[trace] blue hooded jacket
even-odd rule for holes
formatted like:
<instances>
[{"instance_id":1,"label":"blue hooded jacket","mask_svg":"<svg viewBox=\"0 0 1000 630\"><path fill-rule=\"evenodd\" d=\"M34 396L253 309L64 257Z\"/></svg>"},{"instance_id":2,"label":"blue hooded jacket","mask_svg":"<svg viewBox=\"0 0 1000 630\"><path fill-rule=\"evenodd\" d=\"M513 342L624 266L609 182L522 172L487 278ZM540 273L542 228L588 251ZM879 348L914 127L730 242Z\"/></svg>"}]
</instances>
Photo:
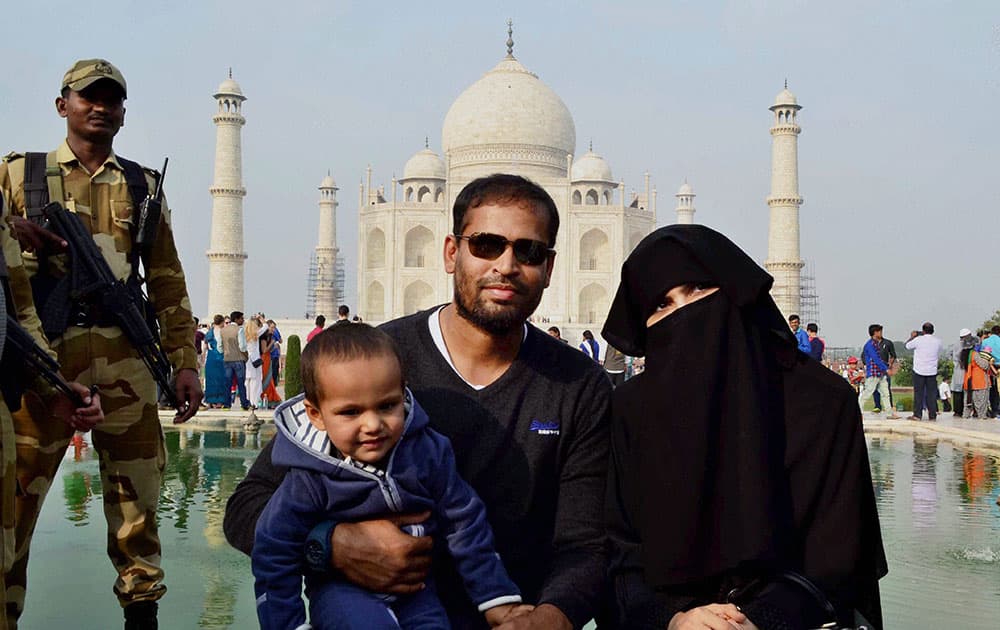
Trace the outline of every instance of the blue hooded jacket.
<instances>
[{"instance_id":1,"label":"blue hooded jacket","mask_svg":"<svg viewBox=\"0 0 1000 630\"><path fill-rule=\"evenodd\" d=\"M258 617L263 630L305 627L305 610L301 595L302 575L306 578L307 596L318 581L331 579L328 574L319 575L309 572L305 564L305 541L311 529L323 521L354 522L401 513L432 512L419 533L445 540L472 601L483 611L497 605L521 602L520 591L510 579L493 544L493 534L486 517L485 507L472 488L458 475L450 441L429 427L426 413L406 389L406 418L402 437L391 452L385 472L351 463L330 454L331 446L325 432L315 429L308 419L302 394L278 406L274 418L278 428L272 454L273 464L291 468L258 520L252 556Z\"/></svg>"}]
</instances>

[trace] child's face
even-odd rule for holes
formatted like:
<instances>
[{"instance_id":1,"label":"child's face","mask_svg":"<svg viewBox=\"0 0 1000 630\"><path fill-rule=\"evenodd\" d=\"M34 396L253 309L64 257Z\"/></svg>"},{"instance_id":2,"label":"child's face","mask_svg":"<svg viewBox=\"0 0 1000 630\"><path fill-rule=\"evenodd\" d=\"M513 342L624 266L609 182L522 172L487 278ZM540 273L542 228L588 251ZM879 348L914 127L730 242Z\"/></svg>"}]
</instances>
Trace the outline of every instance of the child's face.
<instances>
[{"instance_id":1,"label":"child's face","mask_svg":"<svg viewBox=\"0 0 1000 630\"><path fill-rule=\"evenodd\" d=\"M317 381L320 387L318 407L306 399L305 404L310 422L318 429L325 431L332 443L342 454L360 462L375 464L384 459L401 437L405 423L404 400L400 368L396 358L389 353L346 361L320 363L318 367Z\"/></svg>"}]
</instances>

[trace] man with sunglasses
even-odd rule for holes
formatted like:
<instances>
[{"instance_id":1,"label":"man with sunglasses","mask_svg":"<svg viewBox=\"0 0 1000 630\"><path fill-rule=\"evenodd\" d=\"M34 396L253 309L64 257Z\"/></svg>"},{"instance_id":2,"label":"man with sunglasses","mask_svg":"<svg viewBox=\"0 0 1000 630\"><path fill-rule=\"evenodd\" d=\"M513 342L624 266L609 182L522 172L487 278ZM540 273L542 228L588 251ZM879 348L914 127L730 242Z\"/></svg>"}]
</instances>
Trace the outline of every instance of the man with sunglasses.
<instances>
[{"instance_id":1,"label":"man with sunglasses","mask_svg":"<svg viewBox=\"0 0 1000 630\"><path fill-rule=\"evenodd\" d=\"M455 277L453 301L381 326L400 346L409 386L428 414L433 427L451 439L459 472L473 486L486 505L500 557L533 611L501 626L507 630L580 628L596 614L605 568L602 502L606 473L610 383L598 364L526 322L538 305L552 275L559 218L555 203L541 187L519 176L498 174L472 181L459 194L453 207L453 232L444 240L444 269ZM306 544L306 560L314 570L333 571L369 590L403 596L421 589L432 578L455 628L483 628L485 623L466 596L450 559L427 537L413 537L399 530L401 525L421 523L428 514L410 514L360 523L323 523L314 530ZM272 466L268 444L228 503L224 527L229 542L248 554L253 547L254 523L286 471Z\"/></svg>"}]
</instances>

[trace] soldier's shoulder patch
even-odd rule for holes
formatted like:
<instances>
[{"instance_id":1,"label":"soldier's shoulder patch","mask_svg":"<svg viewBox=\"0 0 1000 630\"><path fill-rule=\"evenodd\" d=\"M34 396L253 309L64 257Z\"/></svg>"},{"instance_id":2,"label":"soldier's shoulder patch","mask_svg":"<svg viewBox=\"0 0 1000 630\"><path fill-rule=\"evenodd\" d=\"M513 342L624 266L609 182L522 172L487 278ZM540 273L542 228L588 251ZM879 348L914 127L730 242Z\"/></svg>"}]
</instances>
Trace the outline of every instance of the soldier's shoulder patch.
<instances>
[{"instance_id":1,"label":"soldier's shoulder patch","mask_svg":"<svg viewBox=\"0 0 1000 630\"><path fill-rule=\"evenodd\" d=\"M25 154L24 153L14 152L13 151L3 156L3 161L8 163L19 159L23 159Z\"/></svg>"}]
</instances>

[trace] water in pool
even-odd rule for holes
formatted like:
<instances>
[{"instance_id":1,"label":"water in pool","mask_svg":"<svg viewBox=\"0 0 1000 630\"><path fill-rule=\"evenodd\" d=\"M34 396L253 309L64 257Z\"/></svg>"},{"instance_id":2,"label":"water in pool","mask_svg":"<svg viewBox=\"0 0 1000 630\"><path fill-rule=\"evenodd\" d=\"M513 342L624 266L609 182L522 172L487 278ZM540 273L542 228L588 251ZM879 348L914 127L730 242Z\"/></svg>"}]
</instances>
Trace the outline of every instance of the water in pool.
<instances>
[{"instance_id":1,"label":"water in pool","mask_svg":"<svg viewBox=\"0 0 1000 630\"><path fill-rule=\"evenodd\" d=\"M897 437L870 437L868 441L876 495L891 572L881 583L886 628L995 628L1000 617L1000 507L994 502L1000 489L1000 453L954 446L948 443ZM165 433L169 458L159 514L168 592L161 602L160 626L166 630L201 628L256 628L249 559L227 546L221 529L225 502L259 451L259 441L239 431L170 430ZM95 453L86 446L70 450L43 510L32 550L27 606L22 628L76 627L89 629L121 627L121 613L112 594L113 572L104 552L105 528L100 498L100 481Z\"/></svg>"}]
</instances>

